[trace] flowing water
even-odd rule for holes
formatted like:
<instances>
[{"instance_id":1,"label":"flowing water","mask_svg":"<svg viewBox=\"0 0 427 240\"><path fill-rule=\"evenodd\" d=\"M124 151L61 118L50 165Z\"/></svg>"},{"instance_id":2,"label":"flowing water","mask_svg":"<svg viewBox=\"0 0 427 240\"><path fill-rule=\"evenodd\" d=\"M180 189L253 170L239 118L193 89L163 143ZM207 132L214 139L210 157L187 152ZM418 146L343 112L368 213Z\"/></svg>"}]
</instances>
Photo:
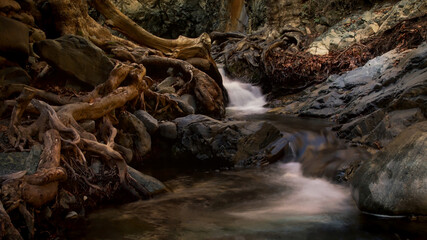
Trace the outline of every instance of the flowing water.
<instances>
[{"instance_id":1,"label":"flowing water","mask_svg":"<svg viewBox=\"0 0 427 240\"><path fill-rule=\"evenodd\" d=\"M229 94L229 100L230 102L227 111L230 114L246 114L261 113L266 112L266 108L263 107L266 103L265 97L263 95L260 88L247 83L243 83L238 81L233 81L226 76L223 69L219 68L220 72L223 77L223 83Z\"/></svg>"},{"instance_id":2,"label":"flowing water","mask_svg":"<svg viewBox=\"0 0 427 240\"><path fill-rule=\"evenodd\" d=\"M264 113L263 106L265 102L260 91L250 86L225 79L224 83L229 92L231 101L230 109L232 118L241 118L250 121L266 120L276 125L291 141L289 152L277 163L262 168L239 170L200 172L170 176L163 179L171 192L147 201L140 201L116 207L111 207L97 211L89 215L85 225L77 232L70 233L70 239L180 239L184 240L211 239L249 240L254 239L426 239L427 231L422 223L413 223L404 219L382 219L361 214L351 199L349 188L344 185L335 184L323 178L306 177L302 172L312 175L327 175L328 169L335 170L353 158L369 157L363 149L351 148L347 146L327 131L330 123L324 121L276 116ZM251 114L243 116L244 111Z\"/></svg>"}]
</instances>

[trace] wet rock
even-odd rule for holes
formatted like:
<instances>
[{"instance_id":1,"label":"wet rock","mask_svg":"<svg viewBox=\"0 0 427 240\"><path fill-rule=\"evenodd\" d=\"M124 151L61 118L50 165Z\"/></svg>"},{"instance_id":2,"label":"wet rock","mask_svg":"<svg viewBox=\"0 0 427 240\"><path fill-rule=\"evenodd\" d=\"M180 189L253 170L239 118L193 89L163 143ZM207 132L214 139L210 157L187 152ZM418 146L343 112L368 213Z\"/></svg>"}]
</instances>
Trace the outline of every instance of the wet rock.
<instances>
[{"instance_id":1,"label":"wet rock","mask_svg":"<svg viewBox=\"0 0 427 240\"><path fill-rule=\"evenodd\" d=\"M128 172L132 178L133 178L140 184L152 195L156 195L167 191L166 187L162 182L151 176L144 174L137 170L133 168L128 166Z\"/></svg>"},{"instance_id":2,"label":"wet rock","mask_svg":"<svg viewBox=\"0 0 427 240\"><path fill-rule=\"evenodd\" d=\"M9 68L5 68L0 70L0 80L2 84L24 84L29 85L30 83L31 78L25 70L19 67L11 67Z\"/></svg>"},{"instance_id":3,"label":"wet rock","mask_svg":"<svg viewBox=\"0 0 427 240\"><path fill-rule=\"evenodd\" d=\"M425 42L416 49L408 50L403 52L391 51L369 61L362 67L338 76L333 74L326 82L315 86L295 96L289 97L283 101L284 106L273 111L304 116L327 118L340 122L340 126L336 128L340 136L353 142L365 144L376 147L382 147L387 144L405 128L417 122L423 121L427 115L427 45Z\"/></svg>"},{"instance_id":4,"label":"wet rock","mask_svg":"<svg viewBox=\"0 0 427 240\"><path fill-rule=\"evenodd\" d=\"M197 109L196 100L193 95L187 94L185 94L180 97L182 101L186 104L190 106L194 109Z\"/></svg>"},{"instance_id":5,"label":"wet rock","mask_svg":"<svg viewBox=\"0 0 427 240\"><path fill-rule=\"evenodd\" d=\"M167 139L171 139L173 140L177 138L177 127L175 123L173 122L169 122L163 122L159 124L159 132L160 136L165 138Z\"/></svg>"},{"instance_id":6,"label":"wet rock","mask_svg":"<svg viewBox=\"0 0 427 240\"><path fill-rule=\"evenodd\" d=\"M188 95L184 98L175 94L168 94L168 97L173 100L176 101L180 109L185 113L184 115L190 114L194 114L195 112L195 106L196 106L194 97L188 94L185 95Z\"/></svg>"},{"instance_id":7,"label":"wet rock","mask_svg":"<svg viewBox=\"0 0 427 240\"><path fill-rule=\"evenodd\" d=\"M55 40L46 40L34 43L34 49L37 54L55 68L72 76L76 79L93 87L106 81L108 78L110 72L114 66L113 64L100 48L96 46L82 37L71 35L65 35ZM70 86L75 85L80 85L77 83L70 83Z\"/></svg>"},{"instance_id":8,"label":"wet rock","mask_svg":"<svg viewBox=\"0 0 427 240\"><path fill-rule=\"evenodd\" d=\"M143 122L139 120L136 116L132 114L127 112L123 112L119 117L120 124L120 128L127 132L132 139L132 145L131 149L135 152L135 158L140 161L144 155L145 156L151 149L151 136L147 131L145 126ZM126 147L131 147L125 145L121 143L120 144Z\"/></svg>"},{"instance_id":9,"label":"wet rock","mask_svg":"<svg viewBox=\"0 0 427 240\"><path fill-rule=\"evenodd\" d=\"M15 20L6 17L0 16L0 36L2 36L0 39L0 54L10 59L18 61L27 60L29 53L29 28L24 24Z\"/></svg>"},{"instance_id":10,"label":"wet rock","mask_svg":"<svg viewBox=\"0 0 427 240\"><path fill-rule=\"evenodd\" d=\"M427 120L416 124L406 129L397 137L382 151L377 154L370 161L366 161L357 169L351 182L352 191L352 195L358 206L363 211L374 214L397 215L427 215L427 149Z\"/></svg>"},{"instance_id":11,"label":"wet rock","mask_svg":"<svg viewBox=\"0 0 427 240\"><path fill-rule=\"evenodd\" d=\"M172 147L173 151L172 155L180 159L186 159L196 165L202 167L214 168L229 167L239 167L258 166L276 160L282 154L287 142L281 138L282 136L279 130L267 122L256 122L234 121L222 122L203 115L189 115L182 118L178 118L174 120L178 128L178 136L177 143Z\"/></svg>"},{"instance_id":12,"label":"wet rock","mask_svg":"<svg viewBox=\"0 0 427 240\"><path fill-rule=\"evenodd\" d=\"M40 145L36 145L31 148L31 151L27 152L20 152L0 153L0 175L11 174L20 171L27 171L28 174L32 174L36 172L40 159L42 151L42 147Z\"/></svg>"},{"instance_id":13,"label":"wet rock","mask_svg":"<svg viewBox=\"0 0 427 240\"><path fill-rule=\"evenodd\" d=\"M362 143L374 147L380 147L385 146L402 131L413 124L425 120L421 110L417 108L412 108L414 109L399 110L388 113L381 109L364 117L343 125L343 126L338 133L340 137L351 139L352 142Z\"/></svg>"},{"instance_id":14,"label":"wet rock","mask_svg":"<svg viewBox=\"0 0 427 240\"><path fill-rule=\"evenodd\" d=\"M156 132L159 127L158 121L147 112L143 110L139 110L134 113L134 114L139 120L143 122L149 134L152 134Z\"/></svg>"}]
</instances>

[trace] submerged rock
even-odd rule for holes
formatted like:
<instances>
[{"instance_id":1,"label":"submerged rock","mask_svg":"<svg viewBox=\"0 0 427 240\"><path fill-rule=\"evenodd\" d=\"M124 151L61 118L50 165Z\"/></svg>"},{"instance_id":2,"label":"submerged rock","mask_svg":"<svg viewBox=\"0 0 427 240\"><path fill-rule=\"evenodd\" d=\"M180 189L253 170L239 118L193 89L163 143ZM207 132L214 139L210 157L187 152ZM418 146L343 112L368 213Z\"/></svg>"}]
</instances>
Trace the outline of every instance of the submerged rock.
<instances>
[{"instance_id":1,"label":"submerged rock","mask_svg":"<svg viewBox=\"0 0 427 240\"><path fill-rule=\"evenodd\" d=\"M397 137L382 151L377 154L370 161L366 161L357 169L351 182L352 192L353 197L359 208L363 211L374 214L397 215L427 215L427 121L423 121L410 127L405 130Z\"/></svg>"},{"instance_id":2,"label":"submerged rock","mask_svg":"<svg viewBox=\"0 0 427 240\"><path fill-rule=\"evenodd\" d=\"M165 185L161 182L155 178L148 175L144 174L133 168L129 166L127 167L129 175L133 178L141 185L152 195L156 195L167 191L167 189Z\"/></svg>"}]
</instances>

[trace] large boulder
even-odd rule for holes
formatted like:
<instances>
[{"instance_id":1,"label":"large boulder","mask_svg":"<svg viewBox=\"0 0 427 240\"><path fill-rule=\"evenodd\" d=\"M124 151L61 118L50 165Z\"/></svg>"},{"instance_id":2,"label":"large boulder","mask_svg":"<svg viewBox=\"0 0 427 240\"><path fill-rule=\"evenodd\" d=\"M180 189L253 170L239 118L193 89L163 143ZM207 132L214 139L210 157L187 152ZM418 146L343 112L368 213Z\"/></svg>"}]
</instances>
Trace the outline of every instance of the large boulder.
<instances>
[{"instance_id":1,"label":"large boulder","mask_svg":"<svg viewBox=\"0 0 427 240\"><path fill-rule=\"evenodd\" d=\"M178 159L183 159L190 161L198 167L209 168L238 167L258 166L276 160L282 153L287 143L278 129L269 123L263 122L229 121L225 122L219 121L203 115L189 115L185 117L175 119L174 121L177 125L178 133L178 137L175 143L172 147L172 155Z\"/></svg>"},{"instance_id":2,"label":"large boulder","mask_svg":"<svg viewBox=\"0 0 427 240\"><path fill-rule=\"evenodd\" d=\"M19 61L26 60L29 54L29 34L30 36L29 28L24 24L15 20L6 17L0 16L0 55L6 56L8 58Z\"/></svg>"},{"instance_id":3,"label":"large boulder","mask_svg":"<svg viewBox=\"0 0 427 240\"><path fill-rule=\"evenodd\" d=\"M362 211L375 214L396 215L427 215L427 120L416 124L406 129L397 137L383 150L373 157L370 161L366 161L357 169L351 182L352 191L352 195L358 206Z\"/></svg>"},{"instance_id":4,"label":"large boulder","mask_svg":"<svg viewBox=\"0 0 427 240\"><path fill-rule=\"evenodd\" d=\"M104 82L108 79L110 73L114 66L113 64L100 48L99 48L83 37L71 35L65 35L57 39L53 40L50 39L34 43L34 50L42 59L46 61L56 69L66 73L74 77L78 80L94 87Z\"/></svg>"}]
</instances>

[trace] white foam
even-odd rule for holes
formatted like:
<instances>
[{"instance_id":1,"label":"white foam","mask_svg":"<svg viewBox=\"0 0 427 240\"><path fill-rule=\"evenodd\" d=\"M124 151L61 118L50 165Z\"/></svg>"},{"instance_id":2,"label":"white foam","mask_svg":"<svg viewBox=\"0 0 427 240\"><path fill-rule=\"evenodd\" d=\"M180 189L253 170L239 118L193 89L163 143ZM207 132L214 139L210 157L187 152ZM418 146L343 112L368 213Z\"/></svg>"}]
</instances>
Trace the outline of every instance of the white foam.
<instances>
[{"instance_id":1,"label":"white foam","mask_svg":"<svg viewBox=\"0 0 427 240\"><path fill-rule=\"evenodd\" d=\"M243 83L235 80L229 79L225 74L223 68L218 68L221 74L223 79L223 85L227 90L229 97L230 102L227 108L229 111L248 114L249 113L261 113L266 112L267 109L263 107L266 103L265 97L264 97L260 88L247 83Z\"/></svg>"}]
</instances>

